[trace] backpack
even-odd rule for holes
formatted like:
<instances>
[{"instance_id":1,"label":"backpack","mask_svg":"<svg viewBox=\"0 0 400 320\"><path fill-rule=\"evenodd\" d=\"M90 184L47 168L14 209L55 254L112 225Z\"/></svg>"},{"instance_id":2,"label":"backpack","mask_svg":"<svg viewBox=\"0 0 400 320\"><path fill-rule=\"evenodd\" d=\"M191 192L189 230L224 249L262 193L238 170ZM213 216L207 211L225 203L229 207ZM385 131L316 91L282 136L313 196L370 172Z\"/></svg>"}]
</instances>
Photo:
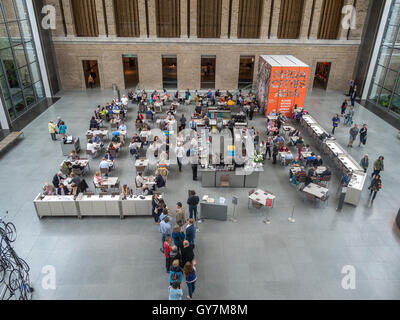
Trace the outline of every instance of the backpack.
<instances>
[{"instance_id":1,"label":"backpack","mask_svg":"<svg viewBox=\"0 0 400 320\"><path fill-rule=\"evenodd\" d=\"M178 281L179 278L177 272L173 272L171 275L171 281L173 282Z\"/></svg>"}]
</instances>

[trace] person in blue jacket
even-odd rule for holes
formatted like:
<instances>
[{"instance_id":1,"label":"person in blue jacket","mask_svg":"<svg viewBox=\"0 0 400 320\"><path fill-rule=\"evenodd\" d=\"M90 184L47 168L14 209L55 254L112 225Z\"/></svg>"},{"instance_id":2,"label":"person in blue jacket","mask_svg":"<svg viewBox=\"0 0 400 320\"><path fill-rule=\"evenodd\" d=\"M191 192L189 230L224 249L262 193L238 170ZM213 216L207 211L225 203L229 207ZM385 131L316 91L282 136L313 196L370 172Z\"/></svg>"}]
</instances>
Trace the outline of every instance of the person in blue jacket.
<instances>
[{"instance_id":1,"label":"person in blue jacket","mask_svg":"<svg viewBox=\"0 0 400 320\"><path fill-rule=\"evenodd\" d=\"M170 284L176 282L180 285L182 282L182 270L180 266L180 261L177 259L175 259L172 263L170 270L169 280Z\"/></svg>"},{"instance_id":2,"label":"person in blue jacket","mask_svg":"<svg viewBox=\"0 0 400 320\"><path fill-rule=\"evenodd\" d=\"M188 224L186 228L186 239L189 243L190 244L194 246L194 242L195 238L196 230L193 224L194 220L191 218L188 219Z\"/></svg>"},{"instance_id":3,"label":"person in blue jacket","mask_svg":"<svg viewBox=\"0 0 400 320\"><path fill-rule=\"evenodd\" d=\"M335 132L335 130L338 126L340 122L340 119L338 114L336 114L332 119L332 126L333 124L332 134L336 133Z\"/></svg>"}]
</instances>

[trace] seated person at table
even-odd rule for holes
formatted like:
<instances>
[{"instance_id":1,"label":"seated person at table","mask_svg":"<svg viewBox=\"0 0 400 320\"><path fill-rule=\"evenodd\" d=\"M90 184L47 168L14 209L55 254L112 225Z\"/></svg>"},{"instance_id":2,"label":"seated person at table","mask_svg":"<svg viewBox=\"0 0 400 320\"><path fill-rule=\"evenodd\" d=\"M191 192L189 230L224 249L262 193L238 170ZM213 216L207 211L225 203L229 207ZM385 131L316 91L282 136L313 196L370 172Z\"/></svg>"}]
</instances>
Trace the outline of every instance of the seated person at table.
<instances>
[{"instance_id":1,"label":"seated person at table","mask_svg":"<svg viewBox=\"0 0 400 320\"><path fill-rule=\"evenodd\" d=\"M107 114L107 118L108 120L112 118L113 114L113 112L111 108L109 110L108 108Z\"/></svg>"},{"instance_id":2,"label":"seated person at table","mask_svg":"<svg viewBox=\"0 0 400 320\"><path fill-rule=\"evenodd\" d=\"M71 186L73 182L76 186L79 186L81 183L81 178L79 176L74 174L75 173L71 173L70 176L70 180Z\"/></svg>"},{"instance_id":3,"label":"seated person at table","mask_svg":"<svg viewBox=\"0 0 400 320\"><path fill-rule=\"evenodd\" d=\"M146 196L149 195L153 195L153 193L148 187L148 185L144 184L141 189L142 190L142 194Z\"/></svg>"},{"instance_id":4,"label":"seated person at table","mask_svg":"<svg viewBox=\"0 0 400 320\"><path fill-rule=\"evenodd\" d=\"M279 151L280 152L289 152L289 150L287 146L283 145L282 145Z\"/></svg>"},{"instance_id":5,"label":"seated person at table","mask_svg":"<svg viewBox=\"0 0 400 320\"><path fill-rule=\"evenodd\" d=\"M116 131L115 131L113 132L112 133L112 142L117 143L121 143L120 132Z\"/></svg>"},{"instance_id":6,"label":"seated person at table","mask_svg":"<svg viewBox=\"0 0 400 320\"><path fill-rule=\"evenodd\" d=\"M112 162L113 165L114 162L114 158L110 152L111 151L107 151L104 157L105 159Z\"/></svg>"},{"instance_id":7,"label":"seated person at table","mask_svg":"<svg viewBox=\"0 0 400 320\"><path fill-rule=\"evenodd\" d=\"M93 143L99 145L101 149L104 145L101 140L99 136L95 134L93 134L92 139Z\"/></svg>"},{"instance_id":8,"label":"seated person at table","mask_svg":"<svg viewBox=\"0 0 400 320\"><path fill-rule=\"evenodd\" d=\"M196 105L195 109L195 113L197 114L201 114L202 108L200 104L200 103Z\"/></svg>"},{"instance_id":9,"label":"seated person at table","mask_svg":"<svg viewBox=\"0 0 400 320\"><path fill-rule=\"evenodd\" d=\"M154 112L149 108L148 108L145 114L148 115L152 116L151 117L152 122L154 119Z\"/></svg>"},{"instance_id":10,"label":"seated person at table","mask_svg":"<svg viewBox=\"0 0 400 320\"><path fill-rule=\"evenodd\" d=\"M135 178L135 183L137 187L142 187L145 183L145 181L143 177L143 173L141 172L139 172Z\"/></svg>"},{"instance_id":11,"label":"seated person at table","mask_svg":"<svg viewBox=\"0 0 400 320\"><path fill-rule=\"evenodd\" d=\"M228 106L231 107L234 105L234 101L230 98L227 103Z\"/></svg>"},{"instance_id":12,"label":"seated person at table","mask_svg":"<svg viewBox=\"0 0 400 320\"><path fill-rule=\"evenodd\" d=\"M57 188L59 187L59 184L63 182L66 178L66 177L60 170L53 178L52 182L54 187Z\"/></svg>"},{"instance_id":13,"label":"seated person at table","mask_svg":"<svg viewBox=\"0 0 400 320\"><path fill-rule=\"evenodd\" d=\"M163 177L159 172L160 171L156 171L155 176L156 174L155 180L156 186L157 188L161 188L165 186L165 181Z\"/></svg>"},{"instance_id":14,"label":"seated person at table","mask_svg":"<svg viewBox=\"0 0 400 320\"><path fill-rule=\"evenodd\" d=\"M277 114L276 115L276 111L274 108L269 114L268 116L276 116Z\"/></svg>"},{"instance_id":15,"label":"seated person at table","mask_svg":"<svg viewBox=\"0 0 400 320\"><path fill-rule=\"evenodd\" d=\"M85 168L85 166L82 166L79 162L78 160L75 161L71 163L71 168L74 169L79 169L83 172Z\"/></svg>"},{"instance_id":16,"label":"seated person at table","mask_svg":"<svg viewBox=\"0 0 400 320\"><path fill-rule=\"evenodd\" d=\"M99 129L99 125L97 121L94 116L93 116L90 121L90 123L89 130L96 129L98 130Z\"/></svg>"},{"instance_id":17,"label":"seated person at table","mask_svg":"<svg viewBox=\"0 0 400 320\"><path fill-rule=\"evenodd\" d=\"M287 152L284 157L285 163L288 163L289 161L293 161L294 158L292 153L288 152Z\"/></svg>"},{"instance_id":18,"label":"seated person at table","mask_svg":"<svg viewBox=\"0 0 400 320\"><path fill-rule=\"evenodd\" d=\"M47 182L43 188L43 195L55 195L56 193L56 189L52 184L48 183Z\"/></svg>"},{"instance_id":19,"label":"seated person at table","mask_svg":"<svg viewBox=\"0 0 400 320\"><path fill-rule=\"evenodd\" d=\"M69 159L73 160L71 161L79 160L79 156L77 155L75 150L72 150L69 156Z\"/></svg>"},{"instance_id":20,"label":"seated person at table","mask_svg":"<svg viewBox=\"0 0 400 320\"><path fill-rule=\"evenodd\" d=\"M320 176L323 177L327 176L331 176L332 173L331 172L329 168L330 167L326 167L326 169L322 172Z\"/></svg>"},{"instance_id":21,"label":"seated person at table","mask_svg":"<svg viewBox=\"0 0 400 320\"><path fill-rule=\"evenodd\" d=\"M204 118L204 123L206 127L209 127L210 125L210 120L206 115Z\"/></svg>"},{"instance_id":22,"label":"seated person at table","mask_svg":"<svg viewBox=\"0 0 400 320\"><path fill-rule=\"evenodd\" d=\"M315 167L311 167L308 172L306 184L307 185L315 180L317 177L316 170L318 169Z\"/></svg>"},{"instance_id":23,"label":"seated person at table","mask_svg":"<svg viewBox=\"0 0 400 320\"><path fill-rule=\"evenodd\" d=\"M70 193L67 187L63 185L65 184L61 183L60 183L58 188L57 189L57 194L60 195L70 195Z\"/></svg>"},{"instance_id":24,"label":"seated person at table","mask_svg":"<svg viewBox=\"0 0 400 320\"><path fill-rule=\"evenodd\" d=\"M314 153L311 153L311 155L309 157L305 158L306 162L306 165L309 165L313 163L316 158Z\"/></svg>"},{"instance_id":25,"label":"seated person at table","mask_svg":"<svg viewBox=\"0 0 400 320\"><path fill-rule=\"evenodd\" d=\"M290 165L292 166L290 167L297 167L301 166L301 162L299 158L300 157L295 157L295 159L291 161Z\"/></svg>"},{"instance_id":26,"label":"seated person at table","mask_svg":"<svg viewBox=\"0 0 400 320\"><path fill-rule=\"evenodd\" d=\"M302 147L302 152L310 152L311 150L310 146L308 143L307 145Z\"/></svg>"},{"instance_id":27,"label":"seated person at table","mask_svg":"<svg viewBox=\"0 0 400 320\"><path fill-rule=\"evenodd\" d=\"M136 119L137 121L138 119L142 121L144 120L144 116L140 113L138 111Z\"/></svg>"},{"instance_id":28,"label":"seated person at table","mask_svg":"<svg viewBox=\"0 0 400 320\"><path fill-rule=\"evenodd\" d=\"M118 149L116 143L112 142L111 142L108 148L108 151L115 150L116 153L119 152L119 147Z\"/></svg>"},{"instance_id":29,"label":"seated person at table","mask_svg":"<svg viewBox=\"0 0 400 320\"><path fill-rule=\"evenodd\" d=\"M112 109L112 107L109 102L107 102L105 108L107 111L111 109Z\"/></svg>"},{"instance_id":30,"label":"seated person at table","mask_svg":"<svg viewBox=\"0 0 400 320\"><path fill-rule=\"evenodd\" d=\"M90 139L87 144L87 148L86 149L90 151L91 151L92 155L94 156L96 155L98 151L98 147L94 144L92 139Z\"/></svg>"},{"instance_id":31,"label":"seated person at table","mask_svg":"<svg viewBox=\"0 0 400 320\"><path fill-rule=\"evenodd\" d=\"M116 110L120 110L119 106L118 105L113 103L113 108L111 109Z\"/></svg>"},{"instance_id":32,"label":"seated person at table","mask_svg":"<svg viewBox=\"0 0 400 320\"><path fill-rule=\"evenodd\" d=\"M134 133L132 139L134 142L140 143L141 141L141 140L137 133Z\"/></svg>"},{"instance_id":33,"label":"seated person at table","mask_svg":"<svg viewBox=\"0 0 400 320\"><path fill-rule=\"evenodd\" d=\"M299 137L294 144L297 148L301 148L304 144L304 141L302 137L300 135Z\"/></svg>"},{"instance_id":34,"label":"seated person at table","mask_svg":"<svg viewBox=\"0 0 400 320\"><path fill-rule=\"evenodd\" d=\"M299 136L300 134L300 133L299 129L294 129L296 130L292 130L289 134L289 136Z\"/></svg>"},{"instance_id":35,"label":"seated person at table","mask_svg":"<svg viewBox=\"0 0 400 320\"><path fill-rule=\"evenodd\" d=\"M284 144L284 138L282 137L278 134L274 139L274 141L273 139L274 143Z\"/></svg>"},{"instance_id":36,"label":"seated person at table","mask_svg":"<svg viewBox=\"0 0 400 320\"><path fill-rule=\"evenodd\" d=\"M131 155L134 155L137 160L139 157L140 142L134 141L133 137L129 146L129 148Z\"/></svg>"},{"instance_id":37,"label":"seated person at table","mask_svg":"<svg viewBox=\"0 0 400 320\"><path fill-rule=\"evenodd\" d=\"M118 129L120 131L127 131L127 127L124 122L121 122L121 123Z\"/></svg>"},{"instance_id":38,"label":"seated person at table","mask_svg":"<svg viewBox=\"0 0 400 320\"><path fill-rule=\"evenodd\" d=\"M97 186L101 186L103 184L103 180L102 180L100 172L96 172L93 179L95 185Z\"/></svg>"},{"instance_id":39,"label":"seated person at table","mask_svg":"<svg viewBox=\"0 0 400 320\"><path fill-rule=\"evenodd\" d=\"M105 157L103 157L99 165L99 169L107 169L109 173L110 170L111 172L111 166L109 162L107 161ZM105 173L105 176L108 176L108 173Z\"/></svg>"},{"instance_id":40,"label":"seated person at table","mask_svg":"<svg viewBox=\"0 0 400 320\"><path fill-rule=\"evenodd\" d=\"M110 124L114 125L118 125L119 122L117 118L116 117L112 117L111 122L110 120Z\"/></svg>"},{"instance_id":41,"label":"seated person at table","mask_svg":"<svg viewBox=\"0 0 400 320\"><path fill-rule=\"evenodd\" d=\"M313 165L314 167L318 167L323 165L323 161L319 155L318 155L314 161L313 160Z\"/></svg>"}]
</instances>

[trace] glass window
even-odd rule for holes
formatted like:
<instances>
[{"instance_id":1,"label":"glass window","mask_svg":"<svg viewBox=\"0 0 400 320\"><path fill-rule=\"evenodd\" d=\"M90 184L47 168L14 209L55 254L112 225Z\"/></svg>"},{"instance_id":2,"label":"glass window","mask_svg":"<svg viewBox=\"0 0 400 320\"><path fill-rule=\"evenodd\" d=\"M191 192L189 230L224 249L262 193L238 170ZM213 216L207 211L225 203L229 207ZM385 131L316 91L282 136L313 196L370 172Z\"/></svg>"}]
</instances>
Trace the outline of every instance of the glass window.
<instances>
[{"instance_id":1,"label":"glass window","mask_svg":"<svg viewBox=\"0 0 400 320\"><path fill-rule=\"evenodd\" d=\"M8 99L5 99L6 106L10 117L12 119L14 119L16 116L12 103L10 98L6 98Z\"/></svg>"},{"instance_id":2,"label":"glass window","mask_svg":"<svg viewBox=\"0 0 400 320\"><path fill-rule=\"evenodd\" d=\"M387 74L385 80L384 87L389 90L392 91L396 88L395 87L398 77L398 72L393 71L389 69L388 68Z\"/></svg>"},{"instance_id":3,"label":"glass window","mask_svg":"<svg viewBox=\"0 0 400 320\"><path fill-rule=\"evenodd\" d=\"M376 84L377 83L382 86L383 85L385 73L386 69L383 67L379 65L378 64L373 80Z\"/></svg>"},{"instance_id":4,"label":"glass window","mask_svg":"<svg viewBox=\"0 0 400 320\"><path fill-rule=\"evenodd\" d=\"M395 71L400 71L400 50L398 49L393 49L393 52L391 56L390 62L388 66L391 69Z\"/></svg>"},{"instance_id":5,"label":"glass window","mask_svg":"<svg viewBox=\"0 0 400 320\"><path fill-rule=\"evenodd\" d=\"M384 37L384 44L389 46L393 45L393 43L397 37L397 26L388 26L388 28Z\"/></svg>"},{"instance_id":6,"label":"glass window","mask_svg":"<svg viewBox=\"0 0 400 320\"><path fill-rule=\"evenodd\" d=\"M12 0L2 0L1 2L4 12L6 19L8 22L17 20L17 17L14 9L13 2ZM21 2L21 0L20 0L16 2Z\"/></svg>"},{"instance_id":7,"label":"glass window","mask_svg":"<svg viewBox=\"0 0 400 320\"><path fill-rule=\"evenodd\" d=\"M36 62L31 64L32 79L34 83L40 80L40 76L38 64Z\"/></svg>"},{"instance_id":8,"label":"glass window","mask_svg":"<svg viewBox=\"0 0 400 320\"><path fill-rule=\"evenodd\" d=\"M22 43L22 39L21 38L19 29L18 22L12 22L7 24L11 39L11 43L12 45L16 45Z\"/></svg>"},{"instance_id":9,"label":"glass window","mask_svg":"<svg viewBox=\"0 0 400 320\"><path fill-rule=\"evenodd\" d=\"M389 25L396 26L398 26L400 21L400 9L399 11L400 4L398 3L394 3L391 11L391 15L389 21Z\"/></svg>"},{"instance_id":10,"label":"glass window","mask_svg":"<svg viewBox=\"0 0 400 320\"><path fill-rule=\"evenodd\" d=\"M16 60L18 69L19 68L24 66L27 64L26 60L25 53L23 45L19 45L14 47L13 46L14 53Z\"/></svg>"},{"instance_id":11,"label":"glass window","mask_svg":"<svg viewBox=\"0 0 400 320\"><path fill-rule=\"evenodd\" d=\"M373 84L371 91L369 95L369 100L370 100L376 103L378 101L378 97L380 93L381 89L381 87L376 84Z\"/></svg>"},{"instance_id":12,"label":"glass window","mask_svg":"<svg viewBox=\"0 0 400 320\"><path fill-rule=\"evenodd\" d=\"M8 38L8 34L6 29L5 24L1 23L0 26L0 49L10 47L10 43Z\"/></svg>"},{"instance_id":13,"label":"glass window","mask_svg":"<svg viewBox=\"0 0 400 320\"><path fill-rule=\"evenodd\" d=\"M36 99L35 98L34 91L32 87L27 87L29 88L24 89L24 94L26 102L28 106L34 103Z\"/></svg>"},{"instance_id":14,"label":"glass window","mask_svg":"<svg viewBox=\"0 0 400 320\"><path fill-rule=\"evenodd\" d=\"M39 99L44 98L44 94L43 87L41 82L37 82L36 84L35 82L34 88L35 86L35 91L38 98Z\"/></svg>"},{"instance_id":15,"label":"glass window","mask_svg":"<svg viewBox=\"0 0 400 320\"><path fill-rule=\"evenodd\" d=\"M27 87L31 85L31 80L28 67L26 66L19 69L20 80L23 86L23 87Z\"/></svg>"},{"instance_id":16,"label":"glass window","mask_svg":"<svg viewBox=\"0 0 400 320\"><path fill-rule=\"evenodd\" d=\"M25 42L27 41L31 41L32 39L32 35L29 20L22 20L24 21L20 21L21 30L22 34L22 36Z\"/></svg>"},{"instance_id":17,"label":"glass window","mask_svg":"<svg viewBox=\"0 0 400 320\"><path fill-rule=\"evenodd\" d=\"M391 55L392 48L390 48L386 46L382 46L381 48L380 55L378 60L378 64L379 64L383 66L387 66L389 62L390 58L390 53Z\"/></svg>"},{"instance_id":18,"label":"glass window","mask_svg":"<svg viewBox=\"0 0 400 320\"><path fill-rule=\"evenodd\" d=\"M0 56L3 62L10 88L19 88L18 78L17 75L16 68L14 62L13 57L11 53L11 49L0 50Z\"/></svg>"},{"instance_id":19,"label":"glass window","mask_svg":"<svg viewBox=\"0 0 400 320\"><path fill-rule=\"evenodd\" d=\"M18 14L18 18L21 20L28 19L28 15L26 5L24 0L16 0L15 2L16 10Z\"/></svg>"},{"instance_id":20,"label":"glass window","mask_svg":"<svg viewBox=\"0 0 400 320\"><path fill-rule=\"evenodd\" d=\"M29 42L25 44L25 46L29 63L35 62L37 59L36 55L36 51L34 47L33 46L32 42Z\"/></svg>"},{"instance_id":21,"label":"glass window","mask_svg":"<svg viewBox=\"0 0 400 320\"><path fill-rule=\"evenodd\" d=\"M380 93L379 102L378 100L379 105L380 105L385 108L388 108L390 103L391 95L391 91L385 90L387 89L382 88L381 95Z\"/></svg>"},{"instance_id":22,"label":"glass window","mask_svg":"<svg viewBox=\"0 0 400 320\"><path fill-rule=\"evenodd\" d=\"M9 98L10 96L10 95L5 77L2 76L0 79L0 83L2 91L4 98Z\"/></svg>"},{"instance_id":23,"label":"glass window","mask_svg":"<svg viewBox=\"0 0 400 320\"><path fill-rule=\"evenodd\" d=\"M18 115L20 113L25 109L25 103L23 97L22 91L18 91L17 93L13 94L12 99L16 111Z\"/></svg>"},{"instance_id":24,"label":"glass window","mask_svg":"<svg viewBox=\"0 0 400 320\"><path fill-rule=\"evenodd\" d=\"M391 111L397 114L400 114L400 96L396 94L394 94L392 100Z\"/></svg>"}]
</instances>

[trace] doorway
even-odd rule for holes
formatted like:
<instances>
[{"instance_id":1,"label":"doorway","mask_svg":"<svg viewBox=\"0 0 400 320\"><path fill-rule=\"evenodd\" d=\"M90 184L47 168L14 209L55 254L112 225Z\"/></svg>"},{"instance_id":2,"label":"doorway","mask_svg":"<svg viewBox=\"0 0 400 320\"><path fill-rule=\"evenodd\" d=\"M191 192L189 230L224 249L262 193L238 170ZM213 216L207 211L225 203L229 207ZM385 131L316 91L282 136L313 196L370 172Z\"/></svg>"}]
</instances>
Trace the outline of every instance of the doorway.
<instances>
[{"instance_id":1,"label":"doorway","mask_svg":"<svg viewBox=\"0 0 400 320\"><path fill-rule=\"evenodd\" d=\"M133 55L123 55L122 57L123 61L125 87L125 89L133 89L137 87L139 83L138 61L138 60L137 56Z\"/></svg>"},{"instance_id":2,"label":"doorway","mask_svg":"<svg viewBox=\"0 0 400 320\"><path fill-rule=\"evenodd\" d=\"M315 75L314 80L313 88L319 88L325 90L326 90L328 85L329 77L331 66L331 62L317 62Z\"/></svg>"},{"instance_id":3,"label":"doorway","mask_svg":"<svg viewBox=\"0 0 400 320\"><path fill-rule=\"evenodd\" d=\"M97 60L84 60L82 61L83 65L83 68L85 80L86 88L97 88L101 87L99 72L98 64ZM92 86L89 82L89 77L93 79Z\"/></svg>"},{"instance_id":4,"label":"doorway","mask_svg":"<svg viewBox=\"0 0 400 320\"><path fill-rule=\"evenodd\" d=\"M216 61L216 57L214 56L202 56L201 59L201 89L215 89L215 79Z\"/></svg>"},{"instance_id":5,"label":"doorway","mask_svg":"<svg viewBox=\"0 0 400 320\"><path fill-rule=\"evenodd\" d=\"M241 89L252 85L253 81L254 64L255 58L254 56L241 56L240 58L239 75L238 88Z\"/></svg>"},{"instance_id":6,"label":"doorway","mask_svg":"<svg viewBox=\"0 0 400 320\"><path fill-rule=\"evenodd\" d=\"M175 56L163 56L162 59L163 84L163 88L170 89L175 89L178 87L177 84L177 57Z\"/></svg>"}]
</instances>

